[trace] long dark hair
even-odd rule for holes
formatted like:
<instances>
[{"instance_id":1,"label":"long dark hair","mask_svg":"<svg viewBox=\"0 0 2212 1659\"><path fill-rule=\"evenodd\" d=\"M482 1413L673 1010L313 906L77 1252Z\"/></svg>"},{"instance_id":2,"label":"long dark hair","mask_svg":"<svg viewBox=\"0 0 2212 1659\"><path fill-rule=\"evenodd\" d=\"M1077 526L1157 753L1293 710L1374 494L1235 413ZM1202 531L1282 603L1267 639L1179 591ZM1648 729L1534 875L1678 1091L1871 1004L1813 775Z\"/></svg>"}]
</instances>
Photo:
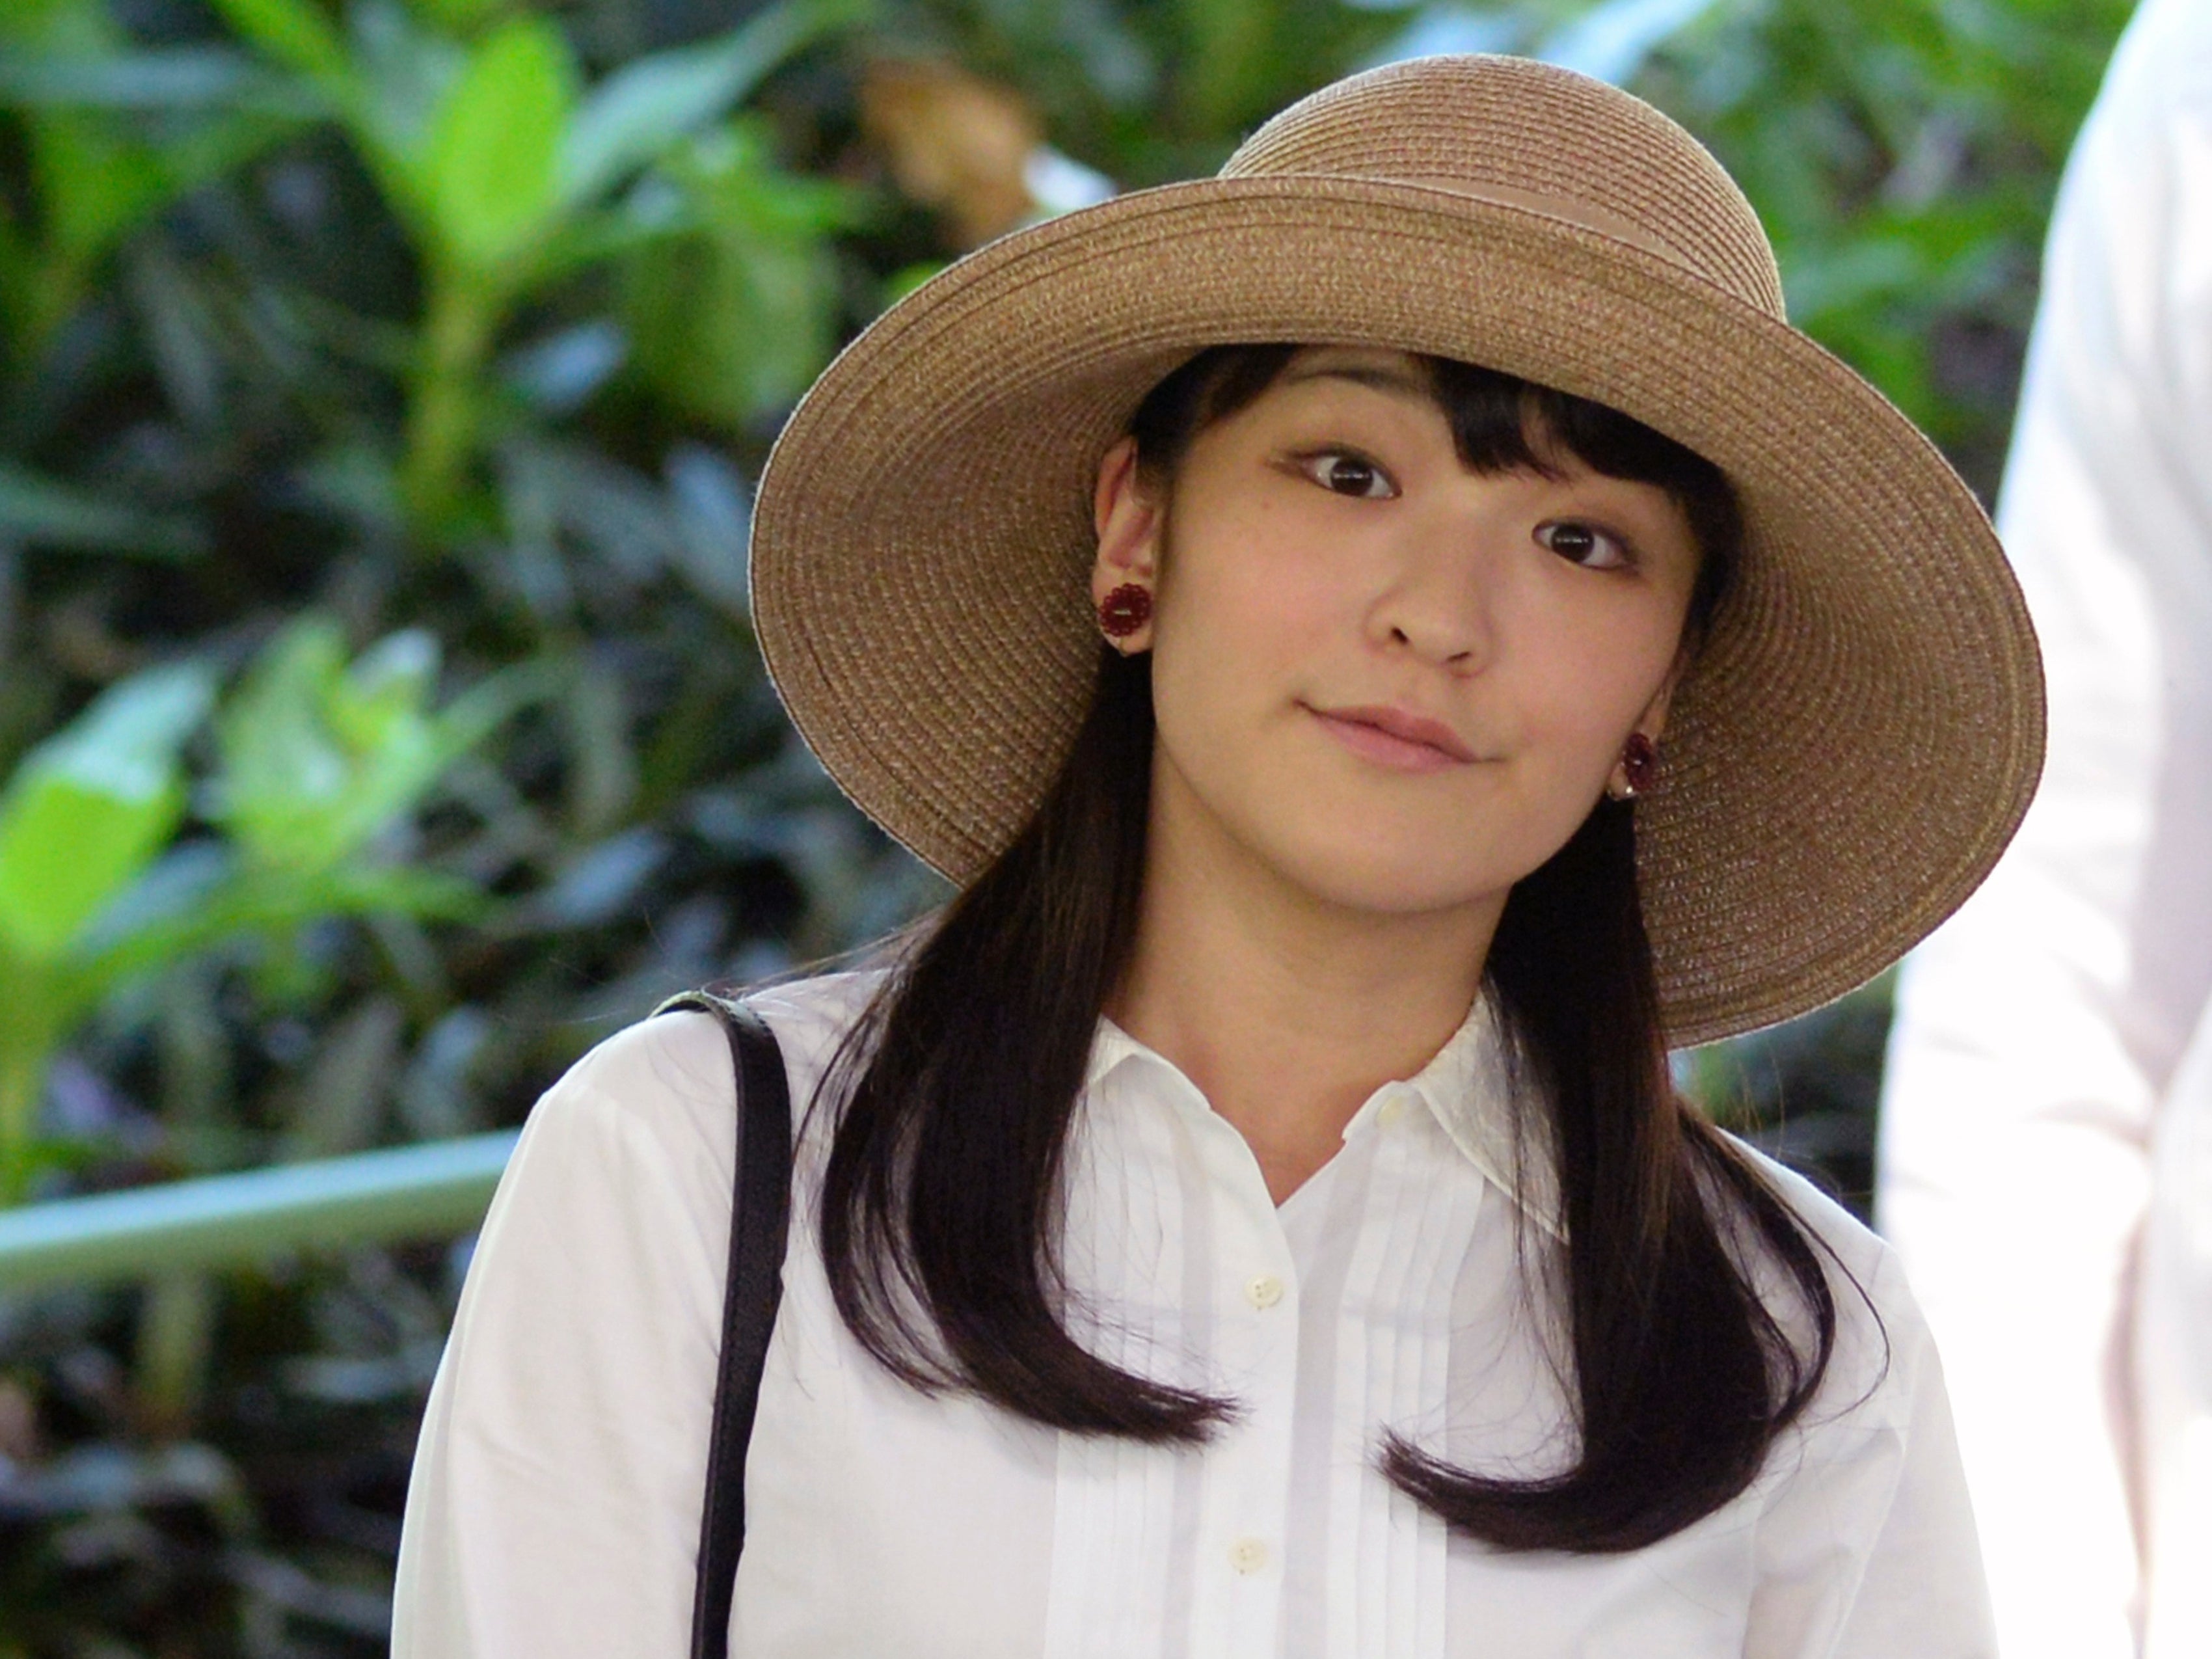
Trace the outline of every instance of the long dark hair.
<instances>
[{"instance_id":1,"label":"long dark hair","mask_svg":"<svg viewBox=\"0 0 2212 1659\"><path fill-rule=\"evenodd\" d=\"M1066 763L1022 834L906 951L833 1065L821 1098L837 1115L819 1204L821 1246L841 1317L873 1358L918 1389L965 1391L1053 1428L1195 1443L1236 1412L1236 1402L1130 1374L1092 1355L1066 1328L1059 1260L1062 1164L1097 1024L1131 957L1145 865L1153 729L1148 659L1102 650L1097 693ZM1557 1285L1579 1455L1564 1474L1530 1481L1493 1478L1449 1467L1392 1433L1381 1451L1387 1476L1455 1530L1502 1548L1617 1552L1663 1539L1739 1494L1819 1386L1834 1346L1835 1302L1817 1242L1742 1155L1676 1094L1668 1074L1652 958L1638 898L1632 808L1602 799L1569 842L1509 896L1485 969L1526 1097L1543 1103L1545 1154L1556 1161L1566 1241ZM1733 494L1716 467L1675 442L1604 406L1463 363L1426 360L1462 463L1483 471L1544 466L1534 434L1603 473L1659 485L1680 503L1704 554L1686 631L1694 647L1723 602L1741 531ZM1132 422L1141 466L1164 487L1194 434L1264 392L1296 348L1250 345L1203 352L1156 387ZM1759 1260L1778 1267L1807 1334L1796 1339L1752 1280Z\"/></svg>"}]
</instances>

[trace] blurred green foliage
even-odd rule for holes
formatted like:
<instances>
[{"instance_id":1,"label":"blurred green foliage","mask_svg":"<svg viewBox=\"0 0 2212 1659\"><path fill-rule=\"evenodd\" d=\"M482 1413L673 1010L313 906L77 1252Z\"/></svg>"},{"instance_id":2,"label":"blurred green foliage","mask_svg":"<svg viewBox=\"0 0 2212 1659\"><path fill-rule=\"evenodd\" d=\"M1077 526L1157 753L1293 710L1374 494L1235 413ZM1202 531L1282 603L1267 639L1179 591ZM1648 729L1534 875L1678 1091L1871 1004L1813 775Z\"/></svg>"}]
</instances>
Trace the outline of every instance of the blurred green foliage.
<instances>
[{"instance_id":1,"label":"blurred green foliage","mask_svg":"<svg viewBox=\"0 0 2212 1659\"><path fill-rule=\"evenodd\" d=\"M245 1166L508 1124L584 1046L682 985L770 970L867 938L938 896L934 883L849 811L788 735L753 651L741 566L751 484L781 415L837 344L916 278L1028 211L1212 170L1247 130L1293 97L1362 63L1425 49L1530 51L1626 82L1688 122L1737 173L1775 236L1795 316L1927 423L1984 492L1995 483L2056 170L2126 8L2107 0L1513 0L1494 6L1299 0L18 0L0 9L0 1182L34 1194ZM380 1650L406 1457L465 1253L428 1247L0 1304L0 1656L368 1654ZM1684 1063L1708 1103L1862 1190L1885 1002L1880 986L1822 1018Z\"/></svg>"},{"instance_id":2,"label":"blurred green foliage","mask_svg":"<svg viewBox=\"0 0 2212 1659\"><path fill-rule=\"evenodd\" d=\"M1759 209L1782 264L1792 319L1874 380L1943 445L1985 495L1994 493L2009 426L2022 343L2031 316L2044 227L2059 167L2130 6L2128 0L1769 0L1753 7L1716 3L1652 56L1638 86L1706 139Z\"/></svg>"},{"instance_id":3,"label":"blurred green foliage","mask_svg":"<svg viewBox=\"0 0 2212 1659\"><path fill-rule=\"evenodd\" d=\"M489 676L435 713L427 707L439 656L435 640L418 629L392 635L349 665L337 628L310 615L272 641L221 714L203 815L222 832L164 852L187 812L187 779L181 750L210 710L215 677L191 659L144 669L102 692L81 714L26 757L0 796L0 1203L20 1198L43 1164L68 1160L70 1143L38 1136L36 1114L56 1052L84 1017L138 982L247 936L284 939L314 921L343 915L456 921L480 915L484 896L453 875L370 851L444 774L520 704L538 677L526 666Z\"/></svg>"}]
</instances>

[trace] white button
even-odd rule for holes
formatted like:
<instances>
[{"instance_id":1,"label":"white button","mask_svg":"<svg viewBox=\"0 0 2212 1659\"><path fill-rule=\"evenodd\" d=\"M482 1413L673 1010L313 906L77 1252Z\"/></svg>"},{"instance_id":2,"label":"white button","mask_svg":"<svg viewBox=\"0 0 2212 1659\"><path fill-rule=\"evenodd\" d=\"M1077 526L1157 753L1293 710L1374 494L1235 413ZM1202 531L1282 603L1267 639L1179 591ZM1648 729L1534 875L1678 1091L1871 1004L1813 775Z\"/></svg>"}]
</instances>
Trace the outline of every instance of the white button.
<instances>
[{"instance_id":1,"label":"white button","mask_svg":"<svg viewBox=\"0 0 2212 1659\"><path fill-rule=\"evenodd\" d=\"M1255 1310L1265 1310L1276 1305L1282 1297L1284 1287L1280 1280L1273 1275L1261 1274L1249 1280L1245 1288L1247 1298Z\"/></svg>"},{"instance_id":2,"label":"white button","mask_svg":"<svg viewBox=\"0 0 2212 1659\"><path fill-rule=\"evenodd\" d=\"M1406 1103L1402 1096L1394 1095L1381 1103L1376 1114L1378 1123L1386 1127L1395 1124L1405 1115Z\"/></svg>"},{"instance_id":3,"label":"white button","mask_svg":"<svg viewBox=\"0 0 2212 1659\"><path fill-rule=\"evenodd\" d=\"M1231 1565L1239 1575L1249 1576L1262 1571L1268 1565L1269 1553L1267 1544L1260 1539L1247 1537L1237 1540L1231 1545L1229 1554Z\"/></svg>"}]
</instances>

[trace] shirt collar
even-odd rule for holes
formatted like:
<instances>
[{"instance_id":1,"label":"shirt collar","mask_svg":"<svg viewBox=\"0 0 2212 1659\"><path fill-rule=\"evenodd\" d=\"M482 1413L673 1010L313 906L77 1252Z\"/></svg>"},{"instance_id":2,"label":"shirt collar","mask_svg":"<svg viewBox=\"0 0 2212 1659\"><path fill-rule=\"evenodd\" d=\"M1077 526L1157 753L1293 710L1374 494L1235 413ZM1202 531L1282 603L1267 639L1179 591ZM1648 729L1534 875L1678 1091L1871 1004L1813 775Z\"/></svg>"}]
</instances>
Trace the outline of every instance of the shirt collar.
<instances>
[{"instance_id":1,"label":"shirt collar","mask_svg":"<svg viewBox=\"0 0 2212 1659\"><path fill-rule=\"evenodd\" d=\"M1180 1069L1126 1031L1109 1018L1101 1016L1090 1055L1085 1082L1085 1090L1096 1087L1103 1079L1127 1061L1136 1060L1151 1060L1181 1075Z\"/></svg>"},{"instance_id":2,"label":"shirt collar","mask_svg":"<svg viewBox=\"0 0 2212 1659\"><path fill-rule=\"evenodd\" d=\"M1555 1238L1564 1239L1564 1225L1547 1127L1540 1112L1524 1133L1517 1123L1510 1053L1493 1001L1486 993L1478 997L1458 1030L1425 1067L1407 1083L1462 1155L1500 1190L1513 1199L1527 1217Z\"/></svg>"},{"instance_id":3,"label":"shirt collar","mask_svg":"<svg viewBox=\"0 0 2212 1659\"><path fill-rule=\"evenodd\" d=\"M1421 1103L1459 1154L1553 1238L1565 1239L1554 1164L1539 1124L1519 1149L1509 1057L1492 999L1479 995L1458 1030L1422 1070L1404 1082L1387 1085L1364 1103L1346 1126L1346 1139L1369 1129L1379 1107L1395 1092L1408 1091ZM1182 1084L1192 1102L1202 1106L1204 1098L1172 1062L1103 1016L1086 1071L1085 1087L1093 1087L1127 1062L1145 1061L1164 1068Z\"/></svg>"}]
</instances>

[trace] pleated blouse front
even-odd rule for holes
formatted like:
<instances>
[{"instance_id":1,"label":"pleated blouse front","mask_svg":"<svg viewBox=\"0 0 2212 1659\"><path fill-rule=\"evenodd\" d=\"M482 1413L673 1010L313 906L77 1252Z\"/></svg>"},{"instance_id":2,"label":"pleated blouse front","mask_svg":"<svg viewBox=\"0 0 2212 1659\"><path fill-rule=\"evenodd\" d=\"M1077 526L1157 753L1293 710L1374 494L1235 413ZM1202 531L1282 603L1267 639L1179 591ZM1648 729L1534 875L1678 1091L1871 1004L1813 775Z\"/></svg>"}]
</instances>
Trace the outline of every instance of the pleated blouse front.
<instances>
[{"instance_id":1,"label":"pleated blouse front","mask_svg":"<svg viewBox=\"0 0 2212 1659\"><path fill-rule=\"evenodd\" d=\"M817 1113L800 1132L798 1216L747 1475L749 1528L731 1626L738 1659L957 1659L1418 1656L1964 1656L1988 1652L1978 1564L1934 1356L1886 1249L1793 1176L1773 1177L1870 1295L1872 1309L1844 1286L1842 1342L1821 1401L1745 1495L1659 1546L1614 1556L1508 1555L1451 1536L1380 1475L1376 1454L1390 1430L1460 1464L1526 1475L1558 1468L1573 1449L1544 1298L1559 1246L1549 1165L1517 1150L1496 1035L1483 1005L1418 1076L1381 1088L1352 1117L1338 1154L1279 1209L1245 1142L1173 1065L1109 1024L1101 1025L1071 1148L1065 1258L1078 1336L1126 1369L1233 1396L1238 1415L1204 1448L1179 1449L1053 1432L968 1399L920 1395L867 1358L837 1319L815 1245L811 1203L829 1121ZM678 1014L632 1029L590 1055L541 1103L487 1226L426 1422L402 1557L398 1656L683 1653L729 1206L730 1065L711 1021ZM869 984L847 976L780 988L757 1003L782 1038L802 1102Z\"/></svg>"}]
</instances>

